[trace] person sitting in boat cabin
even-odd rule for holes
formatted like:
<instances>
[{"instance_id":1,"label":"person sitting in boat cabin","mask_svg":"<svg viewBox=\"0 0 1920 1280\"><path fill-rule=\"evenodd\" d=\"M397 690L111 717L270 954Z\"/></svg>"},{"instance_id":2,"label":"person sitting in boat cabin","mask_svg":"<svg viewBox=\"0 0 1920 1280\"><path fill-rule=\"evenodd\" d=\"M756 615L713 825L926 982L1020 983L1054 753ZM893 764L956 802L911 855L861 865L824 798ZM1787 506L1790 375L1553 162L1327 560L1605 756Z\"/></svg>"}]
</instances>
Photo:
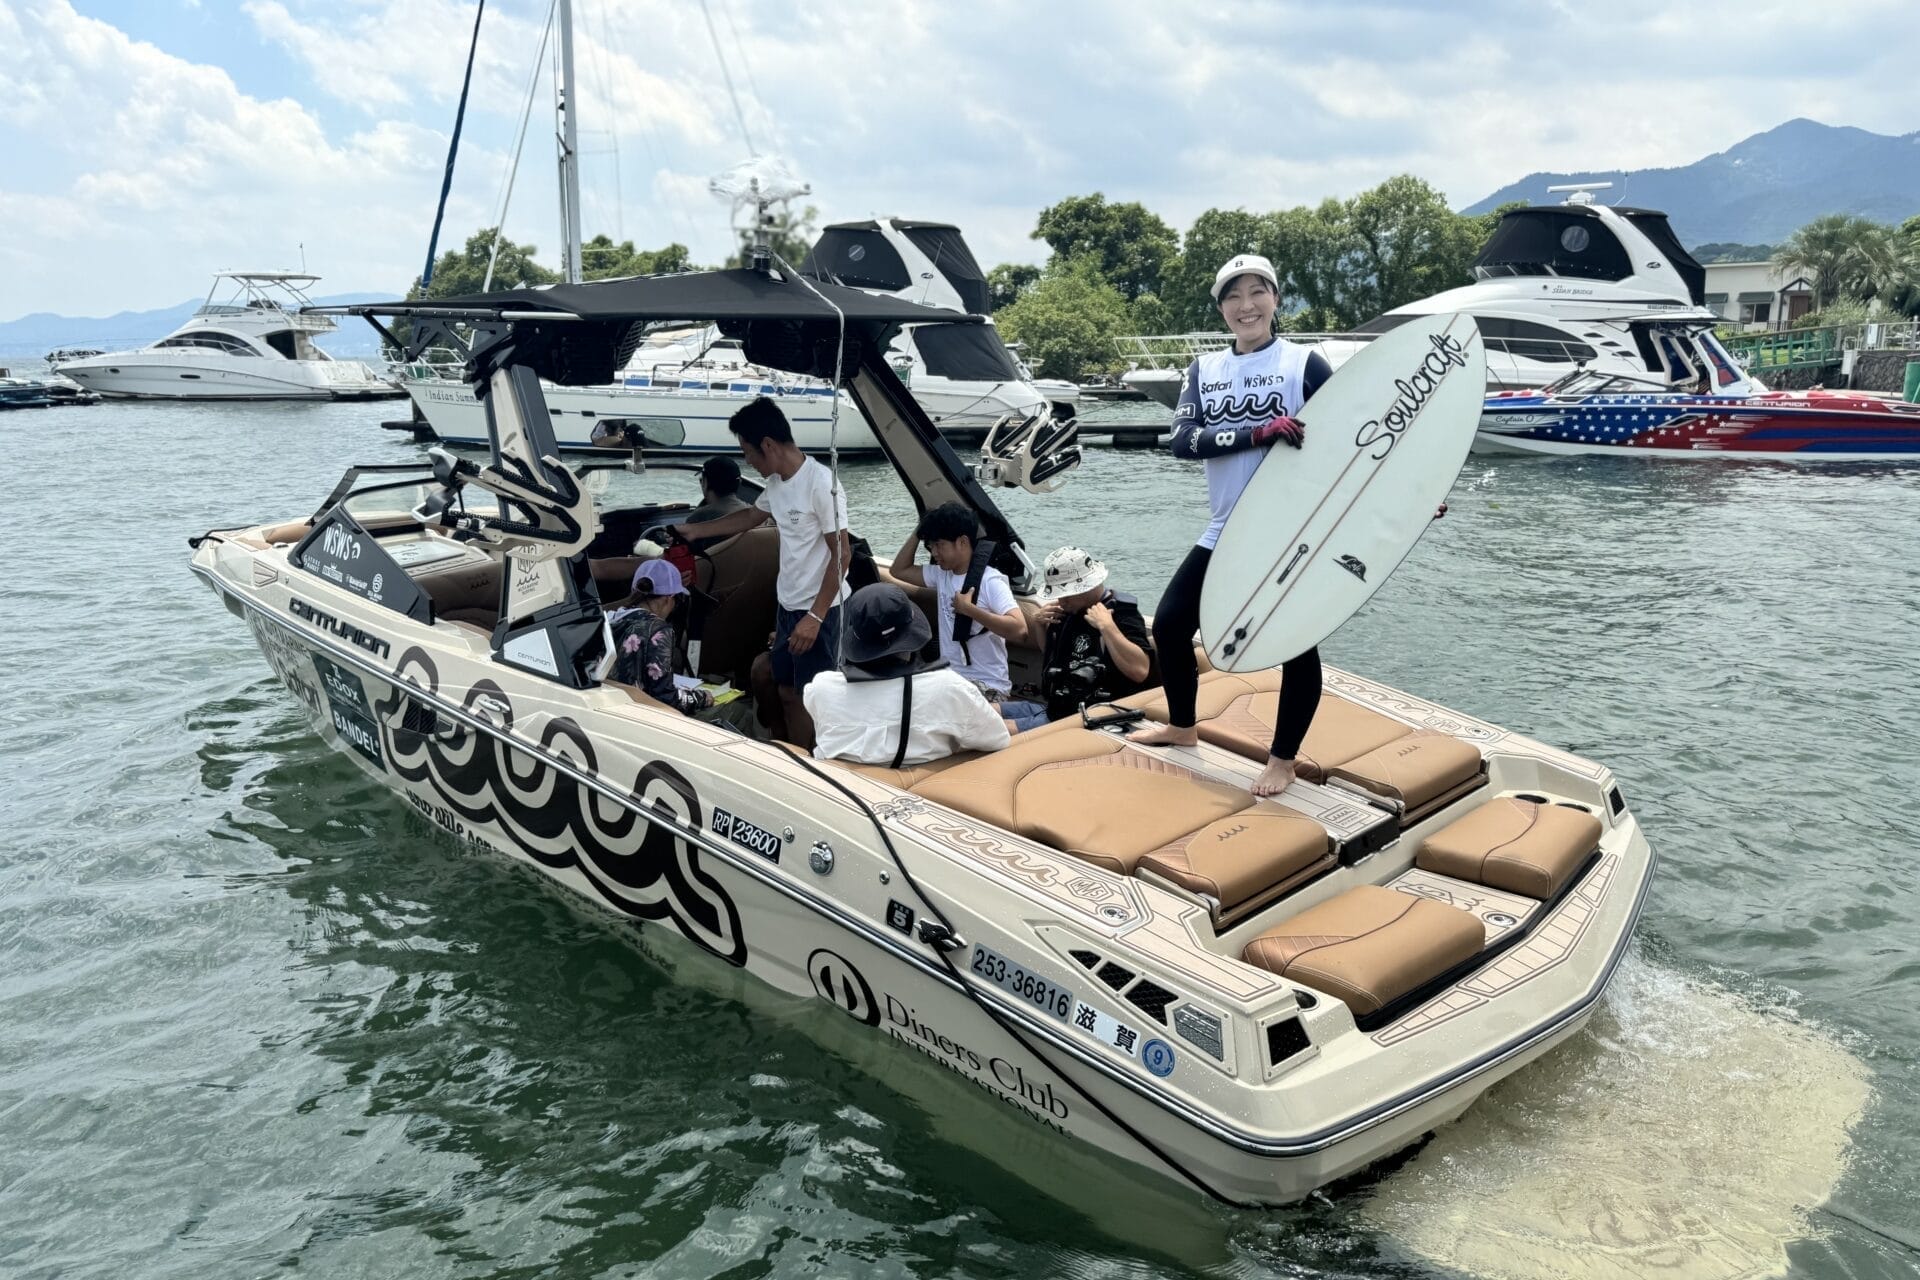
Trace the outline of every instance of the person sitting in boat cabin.
<instances>
[{"instance_id":1,"label":"person sitting in boat cabin","mask_svg":"<svg viewBox=\"0 0 1920 1280\"><path fill-rule=\"evenodd\" d=\"M1273 321L1279 300L1277 275L1266 257L1241 253L1217 271L1211 292L1234 341L1227 347L1201 355L1189 366L1169 445L1176 459L1203 459L1212 518L1169 582L1155 615L1153 633L1168 705L1168 723L1128 735L1131 741L1148 746L1197 744L1197 662L1193 650L1203 586L1215 545L1241 495L1274 444L1298 450L1304 442L1304 426L1295 416L1332 372L1323 354L1275 336ZM1276 725L1266 766L1250 788L1257 797L1278 794L1293 783L1297 753L1318 708L1324 682L1317 646L1283 664Z\"/></svg>"},{"instance_id":2,"label":"person sitting in boat cabin","mask_svg":"<svg viewBox=\"0 0 1920 1280\"><path fill-rule=\"evenodd\" d=\"M616 657L612 679L639 688L650 697L690 715L713 706L711 695L702 689L678 689L673 672L674 629L670 619L678 603L689 592L678 570L663 559L645 561L636 571L631 595L609 607L609 621L615 641Z\"/></svg>"},{"instance_id":3,"label":"person sitting in boat cabin","mask_svg":"<svg viewBox=\"0 0 1920 1280\"><path fill-rule=\"evenodd\" d=\"M689 525L709 522L748 508L749 504L738 496L741 476L738 465L729 457L716 456L706 459L701 468L702 503L684 520ZM701 538L693 542L696 549L718 542L718 538Z\"/></svg>"},{"instance_id":4,"label":"person sitting in boat cabin","mask_svg":"<svg viewBox=\"0 0 1920 1280\"><path fill-rule=\"evenodd\" d=\"M1016 733L1075 714L1083 707L1116 700L1152 687L1156 682L1149 630L1134 598L1108 588L1108 568L1079 547L1061 547L1046 558L1043 573L1043 605L1030 619L1030 641L1042 654L1042 708L1038 713L1008 718Z\"/></svg>"},{"instance_id":5,"label":"person sitting in boat cabin","mask_svg":"<svg viewBox=\"0 0 1920 1280\"><path fill-rule=\"evenodd\" d=\"M939 760L961 751L993 751L1005 747L1010 739L1006 723L977 686L940 660L928 664L920 655L932 633L926 616L900 586L877 582L853 593L848 602L847 666L841 671L821 674L808 684L803 695L815 729L814 756L897 768Z\"/></svg>"},{"instance_id":6,"label":"person sitting in boat cabin","mask_svg":"<svg viewBox=\"0 0 1920 1280\"><path fill-rule=\"evenodd\" d=\"M977 517L968 505L952 501L927 511L896 556L889 570L898 582L929 588L934 593L939 621L940 653L953 671L979 685L990 702L1003 703L1011 692L1007 641L1026 639L1027 626L1005 573L985 565L974 589L968 589L978 533ZM969 621L972 633L966 640L955 639L956 617ZM926 542L930 563L922 567L915 562L920 541ZM1036 704L1019 704L1029 711L1040 710Z\"/></svg>"},{"instance_id":7,"label":"person sitting in boat cabin","mask_svg":"<svg viewBox=\"0 0 1920 1280\"><path fill-rule=\"evenodd\" d=\"M675 535L719 540L774 521L779 539L779 564L776 582L776 625L770 651L778 714L772 727L775 736L808 748L814 741L813 728L801 694L811 680L838 667L839 607L846 597L847 511L844 493L832 471L797 448L788 419L774 401L762 395L733 413L729 425L746 460L766 482L757 503L697 524L681 523L670 526Z\"/></svg>"}]
</instances>

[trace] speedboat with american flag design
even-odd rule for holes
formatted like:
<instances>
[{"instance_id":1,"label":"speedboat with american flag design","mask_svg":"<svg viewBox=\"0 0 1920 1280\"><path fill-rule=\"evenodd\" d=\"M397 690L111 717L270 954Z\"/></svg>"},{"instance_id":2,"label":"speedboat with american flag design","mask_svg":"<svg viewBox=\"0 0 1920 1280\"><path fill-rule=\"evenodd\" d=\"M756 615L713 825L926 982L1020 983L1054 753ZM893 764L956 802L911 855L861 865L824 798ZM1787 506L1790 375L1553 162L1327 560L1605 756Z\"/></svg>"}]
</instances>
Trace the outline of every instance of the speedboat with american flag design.
<instances>
[{"instance_id":1,"label":"speedboat with american flag design","mask_svg":"<svg viewBox=\"0 0 1920 1280\"><path fill-rule=\"evenodd\" d=\"M1885 396L1847 390L1678 392L1668 383L1597 370L1580 370L1538 390L1495 393L1487 397L1474 447L1479 453L1573 454L1623 454L1689 458L1712 457L1833 462L1920 461L1920 405Z\"/></svg>"}]
</instances>

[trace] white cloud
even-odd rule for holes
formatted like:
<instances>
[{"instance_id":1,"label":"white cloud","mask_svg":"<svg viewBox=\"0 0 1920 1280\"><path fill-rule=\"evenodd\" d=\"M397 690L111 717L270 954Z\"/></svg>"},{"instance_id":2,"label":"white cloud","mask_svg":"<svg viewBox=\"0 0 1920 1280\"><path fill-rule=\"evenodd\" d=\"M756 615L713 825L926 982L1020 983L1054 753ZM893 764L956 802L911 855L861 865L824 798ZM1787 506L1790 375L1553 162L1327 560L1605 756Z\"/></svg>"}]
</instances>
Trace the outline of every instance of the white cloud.
<instances>
[{"instance_id":1,"label":"white cloud","mask_svg":"<svg viewBox=\"0 0 1920 1280\"><path fill-rule=\"evenodd\" d=\"M1896 134L1920 127L1920 93L1897 35L1909 25L1910 0L1833 0L1812 23L1798 0L1703 0L1699 4L1510 0L1439 6L1405 0L1167 4L1160 0L1040 5L1021 0L919 6L891 0L707 0L757 148L789 158L829 220L895 212L958 221L985 263L1045 255L1029 233L1042 206L1090 190L1142 201L1182 229L1209 206L1269 208L1350 194L1401 171L1419 174L1463 205L1534 170L1682 165L1797 114ZM472 0L224 0L237 48L257 40L305 73L285 90L243 91L226 68L191 62L75 12L67 0L0 0L0 157L32 159L0 165L0 317L29 310L106 310L178 301L221 265L287 262L300 241L331 289L400 288L418 271L471 30ZM706 178L746 153L700 4L574 0L586 227L656 246L677 239L711 262L731 250L726 208L706 194ZM549 0L489 0L445 242L489 222ZM555 255L550 82L541 77L509 231Z\"/></svg>"}]
</instances>

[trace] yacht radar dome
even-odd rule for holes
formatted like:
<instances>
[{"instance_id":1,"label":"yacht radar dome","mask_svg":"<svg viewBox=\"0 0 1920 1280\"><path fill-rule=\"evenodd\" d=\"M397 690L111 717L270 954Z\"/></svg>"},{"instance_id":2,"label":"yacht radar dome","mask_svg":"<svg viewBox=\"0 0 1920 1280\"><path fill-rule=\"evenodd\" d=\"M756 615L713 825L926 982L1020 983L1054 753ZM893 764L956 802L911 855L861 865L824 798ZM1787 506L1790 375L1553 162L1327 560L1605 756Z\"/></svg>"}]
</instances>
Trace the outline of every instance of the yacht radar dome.
<instances>
[{"instance_id":1,"label":"yacht radar dome","mask_svg":"<svg viewBox=\"0 0 1920 1280\"><path fill-rule=\"evenodd\" d=\"M1564 204L1580 206L1593 204L1593 192L1610 189L1614 184L1610 181L1600 182L1549 185L1547 189L1549 194L1564 192L1570 193L1565 200Z\"/></svg>"}]
</instances>

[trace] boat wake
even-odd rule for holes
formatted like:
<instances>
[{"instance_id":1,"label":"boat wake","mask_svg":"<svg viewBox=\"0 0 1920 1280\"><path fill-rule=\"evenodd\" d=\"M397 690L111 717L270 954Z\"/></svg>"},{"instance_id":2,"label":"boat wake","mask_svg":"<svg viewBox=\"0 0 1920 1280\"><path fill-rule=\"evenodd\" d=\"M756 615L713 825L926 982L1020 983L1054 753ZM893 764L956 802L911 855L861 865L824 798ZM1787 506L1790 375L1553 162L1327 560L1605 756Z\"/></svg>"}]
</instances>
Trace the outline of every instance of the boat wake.
<instances>
[{"instance_id":1,"label":"boat wake","mask_svg":"<svg viewBox=\"0 0 1920 1280\"><path fill-rule=\"evenodd\" d=\"M1427 1261L1484 1277L1743 1277L1784 1271L1788 1242L1817 1233L1809 1215L1829 1196L1847 1166L1851 1132L1870 1096L1867 1066L1829 1036L1787 1015L1758 1011L1731 992L1691 980L1634 956L1621 967L1587 1034L1494 1088L1461 1120L1437 1133L1417 1156L1382 1182L1361 1213L1364 1219Z\"/></svg>"}]
</instances>

